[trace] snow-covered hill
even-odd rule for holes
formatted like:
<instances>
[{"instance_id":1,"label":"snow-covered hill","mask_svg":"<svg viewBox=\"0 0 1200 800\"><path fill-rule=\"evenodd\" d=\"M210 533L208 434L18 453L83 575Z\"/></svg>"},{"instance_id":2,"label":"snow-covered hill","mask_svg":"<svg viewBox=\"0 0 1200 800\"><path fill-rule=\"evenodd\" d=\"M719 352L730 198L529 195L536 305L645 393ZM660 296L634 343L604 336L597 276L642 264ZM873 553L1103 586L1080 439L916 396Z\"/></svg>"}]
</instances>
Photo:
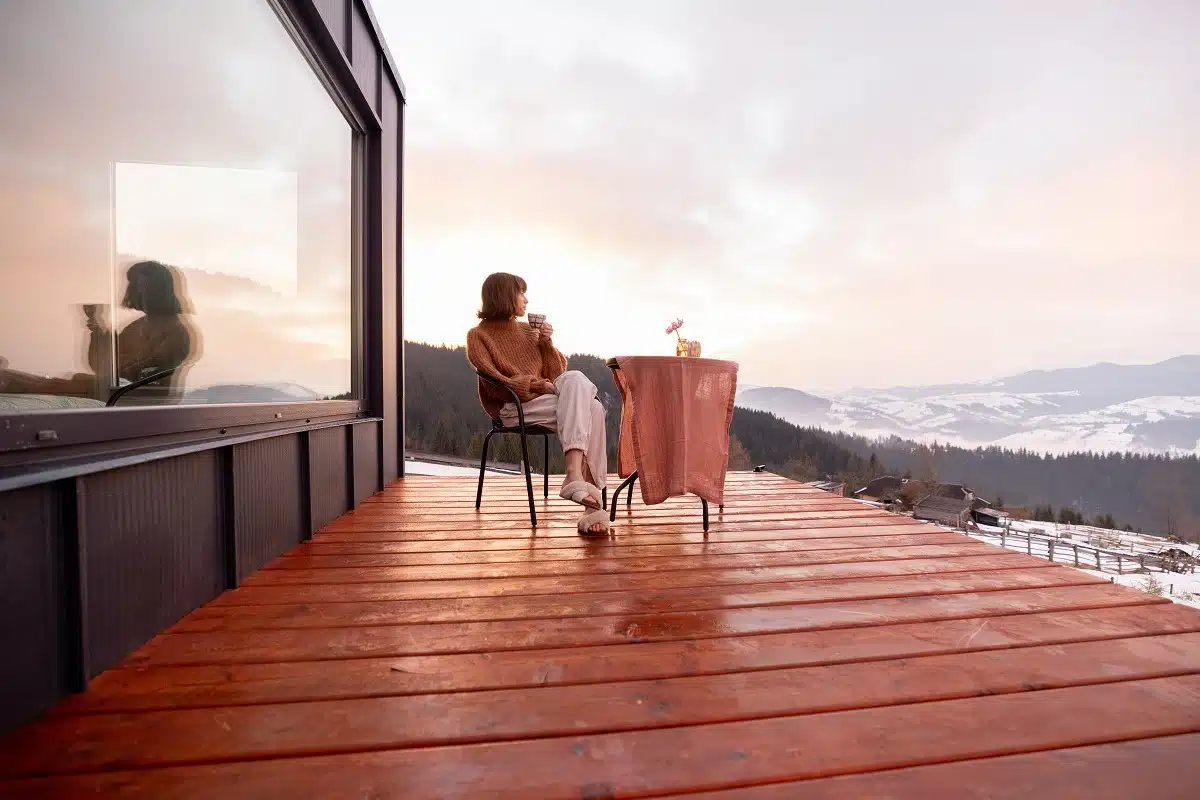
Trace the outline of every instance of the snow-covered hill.
<instances>
[{"instance_id":1,"label":"snow-covered hill","mask_svg":"<svg viewBox=\"0 0 1200 800\"><path fill-rule=\"evenodd\" d=\"M965 446L995 445L1057 453L1088 450L1200 454L1200 356L1184 356L1152 365L1125 366L1105 364L1084 368L1033 372L993 381L930 387L907 387L880 391L856 390L832 396L826 408L821 398L793 389L745 390L738 394L738 405L773 412L791 422L872 437L894 435L925 442L937 441Z\"/></svg>"}]
</instances>

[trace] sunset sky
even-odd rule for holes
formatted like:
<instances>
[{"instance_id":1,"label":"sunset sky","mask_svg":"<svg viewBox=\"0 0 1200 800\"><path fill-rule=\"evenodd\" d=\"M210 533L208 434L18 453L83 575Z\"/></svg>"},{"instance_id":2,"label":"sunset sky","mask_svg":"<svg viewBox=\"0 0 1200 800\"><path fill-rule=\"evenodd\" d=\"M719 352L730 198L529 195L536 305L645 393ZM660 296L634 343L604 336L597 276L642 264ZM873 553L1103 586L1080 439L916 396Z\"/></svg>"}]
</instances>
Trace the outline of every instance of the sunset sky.
<instances>
[{"instance_id":1,"label":"sunset sky","mask_svg":"<svg viewBox=\"0 0 1200 800\"><path fill-rule=\"evenodd\" d=\"M407 88L405 334L411 340L461 344L478 302L478 282L492 270L516 271L530 280L530 308L550 315L562 350L606 354L670 352L664 326L677 315L708 354L739 360L742 382L821 390L979 379L1030 369L1114 361L1149 362L1200 349L1200 4L1193 1L891 2L453 2L372 1Z\"/></svg>"}]
</instances>

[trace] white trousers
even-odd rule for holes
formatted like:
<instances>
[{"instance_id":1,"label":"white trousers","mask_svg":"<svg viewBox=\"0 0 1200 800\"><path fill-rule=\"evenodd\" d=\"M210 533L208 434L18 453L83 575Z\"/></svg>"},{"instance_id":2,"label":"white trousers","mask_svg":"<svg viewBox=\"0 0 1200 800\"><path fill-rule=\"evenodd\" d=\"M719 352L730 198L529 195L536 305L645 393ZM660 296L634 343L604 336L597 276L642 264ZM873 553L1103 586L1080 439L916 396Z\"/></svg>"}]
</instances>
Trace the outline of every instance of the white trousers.
<instances>
[{"instance_id":1,"label":"white trousers","mask_svg":"<svg viewBox=\"0 0 1200 800\"><path fill-rule=\"evenodd\" d=\"M607 458L605 420L605 408L597 398L597 387L580 371L566 371L555 380L556 394L539 396L521 405L525 423L544 426L556 432L564 451L578 449L584 451L586 464L592 484L603 489L607 481ZM517 425L518 417L515 403L506 403L500 411L502 423L511 426Z\"/></svg>"}]
</instances>

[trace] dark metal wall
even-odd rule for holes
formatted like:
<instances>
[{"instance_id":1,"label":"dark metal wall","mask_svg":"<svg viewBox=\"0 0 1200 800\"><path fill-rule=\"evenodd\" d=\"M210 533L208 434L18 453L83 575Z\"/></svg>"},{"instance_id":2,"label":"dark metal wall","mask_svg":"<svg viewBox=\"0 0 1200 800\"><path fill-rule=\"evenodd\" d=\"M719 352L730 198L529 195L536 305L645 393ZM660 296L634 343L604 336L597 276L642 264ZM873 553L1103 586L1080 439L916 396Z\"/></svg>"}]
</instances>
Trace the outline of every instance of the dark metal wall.
<instances>
[{"instance_id":1,"label":"dark metal wall","mask_svg":"<svg viewBox=\"0 0 1200 800\"><path fill-rule=\"evenodd\" d=\"M133 462L97 454L76 474L49 473L44 483L0 492L0 685L0 733L22 723L120 661L143 643L303 540L403 473L403 387L400 238L403 88L369 7L360 0L280 0L311 45L312 55L357 110L366 134L367 168L363 214L363 313L366 415L327 423L314 418L269 431L219 430L226 439L171 443L175 450L144 453Z\"/></svg>"},{"instance_id":2,"label":"dark metal wall","mask_svg":"<svg viewBox=\"0 0 1200 800\"><path fill-rule=\"evenodd\" d=\"M62 547L64 529L58 487L46 486L0 493L0 640L5 650L0 662L0 732L37 713L70 690L69 654L65 652L63 616L67 609L63 608Z\"/></svg>"},{"instance_id":3,"label":"dark metal wall","mask_svg":"<svg viewBox=\"0 0 1200 800\"><path fill-rule=\"evenodd\" d=\"M262 439L0 494L0 639L6 651L0 662L0 732L21 723L121 660L146 641L296 545L378 489L378 422L367 421Z\"/></svg>"}]
</instances>

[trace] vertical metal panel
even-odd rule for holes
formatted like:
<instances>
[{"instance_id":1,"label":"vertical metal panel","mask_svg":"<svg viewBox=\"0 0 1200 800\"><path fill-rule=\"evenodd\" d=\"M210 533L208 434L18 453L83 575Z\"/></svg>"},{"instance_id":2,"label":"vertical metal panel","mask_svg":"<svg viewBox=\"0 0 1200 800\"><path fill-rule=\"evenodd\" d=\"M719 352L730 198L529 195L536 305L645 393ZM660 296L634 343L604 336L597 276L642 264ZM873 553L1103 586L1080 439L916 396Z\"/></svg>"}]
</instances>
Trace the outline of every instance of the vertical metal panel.
<instances>
[{"instance_id":1,"label":"vertical metal panel","mask_svg":"<svg viewBox=\"0 0 1200 800\"><path fill-rule=\"evenodd\" d=\"M348 25L349 19L348 8L349 0L312 0L322 20L334 38L342 52L348 54Z\"/></svg>"},{"instance_id":2,"label":"vertical metal panel","mask_svg":"<svg viewBox=\"0 0 1200 800\"><path fill-rule=\"evenodd\" d=\"M301 440L299 434L266 439L235 446L232 453L232 485L233 527L236 557L236 580L239 584L251 573L298 544L306 537L306 521L303 507L307 500L303 493Z\"/></svg>"},{"instance_id":3,"label":"vertical metal panel","mask_svg":"<svg viewBox=\"0 0 1200 800\"><path fill-rule=\"evenodd\" d=\"M4 649L0 662L0 733L10 730L46 709L70 689L64 663L65 653L60 645L61 585L59 567L62 518L59 512L55 487L48 485L0 494L0 641Z\"/></svg>"},{"instance_id":4,"label":"vertical metal panel","mask_svg":"<svg viewBox=\"0 0 1200 800\"><path fill-rule=\"evenodd\" d=\"M402 288L401 265L401 209L402 133L401 124L403 107L392 83L385 80L382 96L381 119L383 125L381 154L382 192L381 236L382 300L381 351L384 366L381 415L384 419L381 434L381 459L382 479L385 485L399 477L402 464L401 456L403 425L403 338L400 295Z\"/></svg>"},{"instance_id":5,"label":"vertical metal panel","mask_svg":"<svg viewBox=\"0 0 1200 800\"><path fill-rule=\"evenodd\" d=\"M344 426L314 430L309 433L309 483L312 530L319 530L347 511L349 494L347 462L347 432Z\"/></svg>"},{"instance_id":6,"label":"vertical metal panel","mask_svg":"<svg viewBox=\"0 0 1200 800\"><path fill-rule=\"evenodd\" d=\"M351 63L353 72L360 88L373 109L378 113L377 101L379 73L379 52L372 33L370 23L364 10L358 2L354 2L350 23L351 51Z\"/></svg>"},{"instance_id":7,"label":"vertical metal panel","mask_svg":"<svg viewBox=\"0 0 1200 800\"><path fill-rule=\"evenodd\" d=\"M89 659L89 678L112 666L142 644L221 592L223 581L222 516L217 451L208 451L80 478L78 516L86 537L85 576L87 595L84 621Z\"/></svg>"},{"instance_id":8,"label":"vertical metal panel","mask_svg":"<svg viewBox=\"0 0 1200 800\"><path fill-rule=\"evenodd\" d=\"M379 427L377 423L362 423L350 427L353 445L353 502L355 506L379 490Z\"/></svg>"}]
</instances>

